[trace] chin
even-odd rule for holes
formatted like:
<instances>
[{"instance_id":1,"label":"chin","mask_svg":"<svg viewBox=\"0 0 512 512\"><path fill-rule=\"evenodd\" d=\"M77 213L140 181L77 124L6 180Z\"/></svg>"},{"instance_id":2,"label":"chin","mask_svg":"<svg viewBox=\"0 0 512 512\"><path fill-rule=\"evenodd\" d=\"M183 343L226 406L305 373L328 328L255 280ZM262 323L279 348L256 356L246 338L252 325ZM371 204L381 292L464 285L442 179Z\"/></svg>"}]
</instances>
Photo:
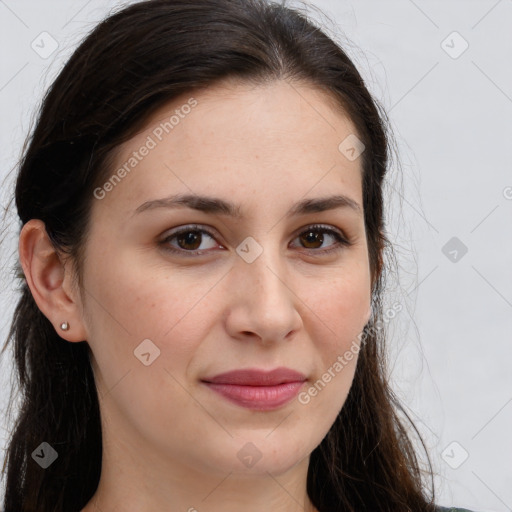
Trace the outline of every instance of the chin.
<instances>
[{"instance_id":1,"label":"chin","mask_svg":"<svg viewBox=\"0 0 512 512\"><path fill-rule=\"evenodd\" d=\"M227 471L240 475L254 476L259 475L268 477L268 473L277 476L285 473L302 462L308 457L312 450L306 448L302 438L291 443L287 433L283 431L280 436L266 432L264 434L240 436L233 444L233 448L224 452L216 465L217 468L222 467Z\"/></svg>"}]
</instances>

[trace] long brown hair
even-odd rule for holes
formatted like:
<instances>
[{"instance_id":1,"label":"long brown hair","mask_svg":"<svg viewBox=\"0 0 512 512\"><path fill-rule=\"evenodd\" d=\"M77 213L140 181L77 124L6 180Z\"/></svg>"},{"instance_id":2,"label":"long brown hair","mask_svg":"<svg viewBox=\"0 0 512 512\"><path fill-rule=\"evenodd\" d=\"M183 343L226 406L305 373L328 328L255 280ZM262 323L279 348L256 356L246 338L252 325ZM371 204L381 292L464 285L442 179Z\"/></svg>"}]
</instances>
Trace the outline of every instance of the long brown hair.
<instances>
[{"instance_id":1,"label":"long brown hair","mask_svg":"<svg viewBox=\"0 0 512 512\"><path fill-rule=\"evenodd\" d=\"M155 110L182 93L203 89L228 77L257 85L280 79L308 83L328 93L336 106L350 117L366 150L361 154L364 216L372 275L373 316L365 329L353 384L343 408L323 441L311 454L307 485L308 496L320 512L374 510L399 512L433 510L433 482L427 487L407 429L398 415L404 412L388 384L385 365L385 330L377 327L383 322L383 293L386 268L384 254L391 249L383 223L383 182L389 164L390 136L386 115L368 91L357 69L342 48L299 11L263 0L149 0L128 6L102 21L77 48L44 97L33 133L24 146L14 195L21 225L32 219L41 219L55 248L72 256L79 282L94 190L111 175L110 158L117 145L129 139ZM79 512L95 493L100 477L102 446L99 403L90 363L88 342L69 343L60 338L47 318L39 310L24 279L20 280L20 295L5 348L12 343L21 401L9 445L4 470L6 477L5 512ZM45 440L59 452L59 462L44 470L31 459L31 452Z\"/></svg>"}]
</instances>

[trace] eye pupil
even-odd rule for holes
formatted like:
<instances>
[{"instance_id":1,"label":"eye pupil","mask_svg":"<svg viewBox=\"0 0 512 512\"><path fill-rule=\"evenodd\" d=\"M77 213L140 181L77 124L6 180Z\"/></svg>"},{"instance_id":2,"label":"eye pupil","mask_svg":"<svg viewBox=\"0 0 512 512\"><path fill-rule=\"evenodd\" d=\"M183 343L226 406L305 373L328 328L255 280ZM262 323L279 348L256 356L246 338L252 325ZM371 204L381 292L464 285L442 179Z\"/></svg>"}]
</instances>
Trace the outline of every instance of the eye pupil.
<instances>
[{"instance_id":1,"label":"eye pupil","mask_svg":"<svg viewBox=\"0 0 512 512\"><path fill-rule=\"evenodd\" d=\"M323 236L318 232L313 231L309 231L305 233L304 234L301 238L307 248L317 248L317 247L322 245L323 241ZM307 245L312 243L314 245L315 243L319 244L314 247L309 247L311 246Z\"/></svg>"},{"instance_id":2,"label":"eye pupil","mask_svg":"<svg viewBox=\"0 0 512 512\"><path fill-rule=\"evenodd\" d=\"M197 232L189 231L176 236L179 246L183 249L196 250L201 244L201 234ZM192 244L194 247L187 246L187 244Z\"/></svg>"}]
</instances>

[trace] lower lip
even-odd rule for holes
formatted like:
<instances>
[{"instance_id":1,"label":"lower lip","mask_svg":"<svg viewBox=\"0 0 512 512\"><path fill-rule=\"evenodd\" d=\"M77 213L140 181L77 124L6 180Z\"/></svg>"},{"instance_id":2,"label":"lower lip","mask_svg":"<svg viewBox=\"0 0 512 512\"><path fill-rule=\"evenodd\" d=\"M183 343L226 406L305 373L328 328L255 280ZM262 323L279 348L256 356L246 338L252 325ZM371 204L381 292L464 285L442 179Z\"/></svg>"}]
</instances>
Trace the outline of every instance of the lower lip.
<instances>
[{"instance_id":1,"label":"lower lip","mask_svg":"<svg viewBox=\"0 0 512 512\"><path fill-rule=\"evenodd\" d=\"M238 385L204 382L208 387L230 401L240 406L255 410L270 410L275 409L291 401L298 393L300 389L304 384L304 381L298 381L269 386L260 386Z\"/></svg>"}]
</instances>

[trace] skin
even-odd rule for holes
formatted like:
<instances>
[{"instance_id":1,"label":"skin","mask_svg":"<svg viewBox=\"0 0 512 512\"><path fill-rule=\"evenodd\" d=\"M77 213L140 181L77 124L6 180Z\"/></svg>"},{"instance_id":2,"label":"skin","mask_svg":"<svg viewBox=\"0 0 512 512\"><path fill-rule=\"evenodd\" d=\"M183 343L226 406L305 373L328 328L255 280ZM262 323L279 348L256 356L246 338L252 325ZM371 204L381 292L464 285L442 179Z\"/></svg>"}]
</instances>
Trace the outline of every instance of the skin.
<instances>
[{"instance_id":1,"label":"skin","mask_svg":"<svg viewBox=\"0 0 512 512\"><path fill-rule=\"evenodd\" d=\"M53 250L40 220L30 220L20 234L20 259L35 300L62 338L70 342L86 341L90 345L102 416L104 453L99 489L83 511L259 511L294 512L315 510L306 494L306 481L309 457L329 430L345 400L353 380L357 354L306 405L295 399L273 411L254 411L235 405L203 385L200 379L238 368L271 369L282 366L301 371L308 379L302 391L309 389L354 343L370 316L371 279L362 206L361 158L350 161L337 149L341 141L356 131L349 119L335 109L329 96L308 85L279 81L262 86L226 82L174 100L153 114L141 132L118 148L113 172L141 147L156 127L193 95L198 104L102 199L93 199L90 232L86 243L82 290L73 281L71 263ZM218 197L240 204L242 220L186 208L155 208L133 213L144 202L178 193L194 193ZM358 212L347 207L290 217L285 213L299 200L333 195L345 194L361 206ZM180 255L164 251L166 246L181 250L176 238L163 242L175 228L195 223L213 232L213 238L205 233L196 245L189 243ZM341 231L352 243L344 247L325 231L316 231L320 241L307 241L308 227L318 223ZM150 339L161 352L147 367L133 353L144 339ZM235 250L250 235L264 251L250 264ZM262 456L252 467L246 467L236 454L250 441ZM67 332L58 327L64 319L71 325ZM202 255L186 255L199 247ZM338 248L322 255L321 249Z\"/></svg>"}]
</instances>

